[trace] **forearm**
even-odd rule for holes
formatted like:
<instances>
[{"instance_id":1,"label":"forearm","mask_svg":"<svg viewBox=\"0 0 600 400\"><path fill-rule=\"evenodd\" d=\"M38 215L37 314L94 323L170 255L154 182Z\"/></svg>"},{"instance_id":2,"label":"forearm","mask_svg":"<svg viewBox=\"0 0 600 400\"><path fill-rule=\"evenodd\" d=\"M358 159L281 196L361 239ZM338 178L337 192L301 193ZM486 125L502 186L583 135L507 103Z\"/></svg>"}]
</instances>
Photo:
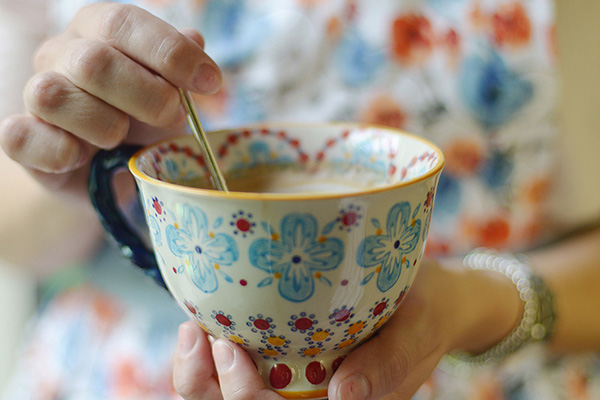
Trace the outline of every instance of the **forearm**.
<instances>
[{"instance_id":1,"label":"forearm","mask_svg":"<svg viewBox=\"0 0 600 400\"><path fill-rule=\"evenodd\" d=\"M588 350L596 351L600 349L600 313L597 308L600 303L600 227L587 233L581 234L529 253L532 268L547 284L553 295L556 318L553 335L549 343L549 349L560 352ZM454 322L449 333L455 339L449 350L458 349L474 354L479 354L496 345L516 327L523 315L523 303L513 282L498 272L471 270L463 267L461 258L441 260L447 286L452 292L449 298L456 304L446 312L454 316Z\"/></svg>"},{"instance_id":2,"label":"forearm","mask_svg":"<svg viewBox=\"0 0 600 400\"><path fill-rule=\"evenodd\" d=\"M536 251L531 254L531 260L534 268L544 279L553 292L557 318L554 333L550 343L552 349L558 351L600 350L600 312L597 308L600 304L600 227L587 233L581 234L573 238Z\"/></svg>"}]
</instances>

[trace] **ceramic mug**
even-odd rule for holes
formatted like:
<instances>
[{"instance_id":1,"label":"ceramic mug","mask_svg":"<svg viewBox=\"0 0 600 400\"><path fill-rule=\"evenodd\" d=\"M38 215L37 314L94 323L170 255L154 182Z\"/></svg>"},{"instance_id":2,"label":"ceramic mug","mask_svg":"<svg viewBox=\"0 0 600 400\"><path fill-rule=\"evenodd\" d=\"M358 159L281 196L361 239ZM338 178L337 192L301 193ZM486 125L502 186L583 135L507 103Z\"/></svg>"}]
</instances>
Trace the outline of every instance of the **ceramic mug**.
<instances>
[{"instance_id":1,"label":"ceramic mug","mask_svg":"<svg viewBox=\"0 0 600 400\"><path fill-rule=\"evenodd\" d=\"M267 123L261 125L210 133L209 139L231 191L227 193L212 190L203 159L192 136L177 137L142 149L126 147L98 154L91 167L89 186L91 198L107 231L119 242L124 254L170 291L185 312L209 334L235 342L250 354L267 386L287 398L326 398L329 380L346 355L382 327L402 301L414 278L423 254L439 175L445 160L439 148L422 139L394 129L350 124L305 124ZM136 179L151 239L149 246L129 225L116 207L110 178L126 165Z\"/></svg>"}]
</instances>

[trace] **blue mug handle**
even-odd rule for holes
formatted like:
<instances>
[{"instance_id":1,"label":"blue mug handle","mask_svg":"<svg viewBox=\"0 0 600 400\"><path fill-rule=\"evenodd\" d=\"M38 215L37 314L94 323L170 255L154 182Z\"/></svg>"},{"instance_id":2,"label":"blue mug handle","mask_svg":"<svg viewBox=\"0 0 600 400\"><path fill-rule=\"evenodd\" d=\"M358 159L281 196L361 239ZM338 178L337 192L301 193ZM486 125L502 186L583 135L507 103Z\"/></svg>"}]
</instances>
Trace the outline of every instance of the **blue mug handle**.
<instances>
[{"instance_id":1,"label":"blue mug handle","mask_svg":"<svg viewBox=\"0 0 600 400\"><path fill-rule=\"evenodd\" d=\"M124 145L112 150L101 150L96 154L91 163L88 180L88 194L101 222L105 229L116 241L123 255L140 268L160 285L167 288L161 274L154 254L146 245L139 235L129 224L116 203L112 184L112 180L116 173L127 168L129 160L142 146Z\"/></svg>"}]
</instances>

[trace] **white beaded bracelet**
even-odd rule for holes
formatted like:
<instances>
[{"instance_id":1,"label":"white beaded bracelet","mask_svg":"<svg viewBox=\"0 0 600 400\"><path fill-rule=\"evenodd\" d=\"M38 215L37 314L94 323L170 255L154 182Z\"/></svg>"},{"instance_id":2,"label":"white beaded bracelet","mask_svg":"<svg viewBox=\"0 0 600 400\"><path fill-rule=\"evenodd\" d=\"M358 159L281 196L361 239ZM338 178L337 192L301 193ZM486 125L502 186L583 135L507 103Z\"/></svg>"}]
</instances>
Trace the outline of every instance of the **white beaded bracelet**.
<instances>
[{"instance_id":1,"label":"white beaded bracelet","mask_svg":"<svg viewBox=\"0 0 600 400\"><path fill-rule=\"evenodd\" d=\"M466 353L453 353L449 356L456 361L476 365L488 365L498 361L529 343L548 340L552 335L555 319L553 296L543 280L532 271L527 262L512 255L499 253L485 249L477 249L466 256L463 261L465 267L476 270L486 270L501 273L510 279L516 286L524 305L524 312L521 320L515 329L498 344L481 354L473 355Z\"/></svg>"}]
</instances>

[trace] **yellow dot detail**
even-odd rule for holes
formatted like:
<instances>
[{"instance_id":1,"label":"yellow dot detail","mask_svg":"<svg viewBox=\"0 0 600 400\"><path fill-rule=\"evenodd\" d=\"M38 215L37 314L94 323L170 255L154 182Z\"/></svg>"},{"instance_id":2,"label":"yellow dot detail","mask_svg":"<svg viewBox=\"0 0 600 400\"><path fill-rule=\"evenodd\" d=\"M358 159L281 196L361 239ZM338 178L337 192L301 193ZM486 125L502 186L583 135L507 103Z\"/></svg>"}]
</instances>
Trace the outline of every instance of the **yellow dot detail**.
<instances>
[{"instance_id":1,"label":"yellow dot detail","mask_svg":"<svg viewBox=\"0 0 600 400\"><path fill-rule=\"evenodd\" d=\"M265 349L261 352L263 352L263 354L269 356L274 357L278 355L280 353L276 350L272 349Z\"/></svg>"},{"instance_id":2,"label":"yellow dot detail","mask_svg":"<svg viewBox=\"0 0 600 400\"><path fill-rule=\"evenodd\" d=\"M202 323L198 322L197 323L201 328L201 329L210 334L210 332L207 327L205 327Z\"/></svg>"},{"instance_id":3,"label":"yellow dot detail","mask_svg":"<svg viewBox=\"0 0 600 400\"><path fill-rule=\"evenodd\" d=\"M324 236L320 236L318 239L319 242L321 243L325 243L327 240L328 239Z\"/></svg>"},{"instance_id":4,"label":"yellow dot detail","mask_svg":"<svg viewBox=\"0 0 600 400\"><path fill-rule=\"evenodd\" d=\"M174 225L173 226L177 229L179 229L179 227L178 223L174 223Z\"/></svg>"},{"instance_id":5,"label":"yellow dot detail","mask_svg":"<svg viewBox=\"0 0 600 400\"><path fill-rule=\"evenodd\" d=\"M379 273L381 270L381 266L379 266L375 269L376 273Z\"/></svg>"},{"instance_id":6,"label":"yellow dot detail","mask_svg":"<svg viewBox=\"0 0 600 400\"><path fill-rule=\"evenodd\" d=\"M185 261L185 265L189 266L190 264L190 263L189 259L186 259Z\"/></svg>"},{"instance_id":7,"label":"yellow dot detail","mask_svg":"<svg viewBox=\"0 0 600 400\"><path fill-rule=\"evenodd\" d=\"M315 279L317 279L321 278L322 274L319 272L318 272L314 274Z\"/></svg>"},{"instance_id":8,"label":"yellow dot detail","mask_svg":"<svg viewBox=\"0 0 600 400\"><path fill-rule=\"evenodd\" d=\"M387 321L388 317L389 316L385 316L381 318L374 326L375 328L379 328L381 326Z\"/></svg>"},{"instance_id":9,"label":"yellow dot detail","mask_svg":"<svg viewBox=\"0 0 600 400\"><path fill-rule=\"evenodd\" d=\"M244 340L238 336L234 335L230 335L229 338L232 342L239 344L243 344L244 342Z\"/></svg>"},{"instance_id":10,"label":"yellow dot detail","mask_svg":"<svg viewBox=\"0 0 600 400\"><path fill-rule=\"evenodd\" d=\"M305 350L304 350L303 354L307 356L314 356L320 353L321 351L321 349L317 348L310 348Z\"/></svg>"},{"instance_id":11,"label":"yellow dot detail","mask_svg":"<svg viewBox=\"0 0 600 400\"><path fill-rule=\"evenodd\" d=\"M209 236L210 238L214 238L215 236L214 232L209 232Z\"/></svg>"},{"instance_id":12,"label":"yellow dot detail","mask_svg":"<svg viewBox=\"0 0 600 400\"><path fill-rule=\"evenodd\" d=\"M381 228L379 228L378 230L377 228L376 235L381 235L383 232Z\"/></svg>"},{"instance_id":13,"label":"yellow dot detail","mask_svg":"<svg viewBox=\"0 0 600 400\"><path fill-rule=\"evenodd\" d=\"M347 339L338 345L338 348L344 348L349 346L353 344L355 340L356 339Z\"/></svg>"},{"instance_id":14,"label":"yellow dot detail","mask_svg":"<svg viewBox=\"0 0 600 400\"><path fill-rule=\"evenodd\" d=\"M276 233L272 233L271 238L271 239L275 241L279 240L279 235Z\"/></svg>"},{"instance_id":15,"label":"yellow dot detail","mask_svg":"<svg viewBox=\"0 0 600 400\"><path fill-rule=\"evenodd\" d=\"M329 335L329 332L323 331L318 331L312 335L312 339L316 341L322 341L326 339Z\"/></svg>"},{"instance_id":16,"label":"yellow dot detail","mask_svg":"<svg viewBox=\"0 0 600 400\"><path fill-rule=\"evenodd\" d=\"M361 329L362 330L365 324L363 321L359 321L359 322L352 324L349 328L347 332L351 335L358 333Z\"/></svg>"},{"instance_id":17,"label":"yellow dot detail","mask_svg":"<svg viewBox=\"0 0 600 400\"><path fill-rule=\"evenodd\" d=\"M280 337L272 337L274 336L267 338L267 342L275 346L281 346L285 344L285 339L284 339Z\"/></svg>"},{"instance_id":18,"label":"yellow dot detail","mask_svg":"<svg viewBox=\"0 0 600 400\"><path fill-rule=\"evenodd\" d=\"M220 265L218 264L214 264L214 268L215 270L219 270L220 269Z\"/></svg>"},{"instance_id":19,"label":"yellow dot detail","mask_svg":"<svg viewBox=\"0 0 600 400\"><path fill-rule=\"evenodd\" d=\"M274 276L276 279L280 279L281 277L281 273L277 272L273 274L275 275Z\"/></svg>"},{"instance_id":20,"label":"yellow dot detail","mask_svg":"<svg viewBox=\"0 0 600 400\"><path fill-rule=\"evenodd\" d=\"M416 224L416 219L413 219L411 223L411 225L413 228Z\"/></svg>"}]
</instances>

